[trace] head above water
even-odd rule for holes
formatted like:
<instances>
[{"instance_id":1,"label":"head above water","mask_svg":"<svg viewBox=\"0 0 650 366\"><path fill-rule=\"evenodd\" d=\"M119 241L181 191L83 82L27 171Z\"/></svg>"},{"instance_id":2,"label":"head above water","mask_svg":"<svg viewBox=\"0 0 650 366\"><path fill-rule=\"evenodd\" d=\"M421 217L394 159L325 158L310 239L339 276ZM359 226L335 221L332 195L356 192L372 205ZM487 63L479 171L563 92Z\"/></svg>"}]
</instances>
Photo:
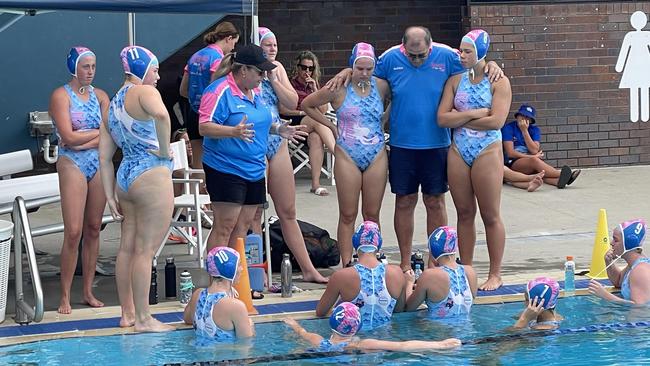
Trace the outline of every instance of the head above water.
<instances>
[{"instance_id":1,"label":"head above water","mask_svg":"<svg viewBox=\"0 0 650 366\"><path fill-rule=\"evenodd\" d=\"M442 226L434 230L428 239L428 246L432 257L436 260L444 256L448 256L455 255L457 251L457 234L456 229L450 226Z\"/></svg>"},{"instance_id":2,"label":"head above water","mask_svg":"<svg viewBox=\"0 0 650 366\"><path fill-rule=\"evenodd\" d=\"M646 236L647 226L644 219L639 218L623 222L617 226L614 232L615 237L612 243L613 247L618 238L616 234L620 235L620 239L622 243L622 251L621 255L633 250L641 251Z\"/></svg>"},{"instance_id":3,"label":"head above water","mask_svg":"<svg viewBox=\"0 0 650 366\"><path fill-rule=\"evenodd\" d=\"M210 276L216 278L223 278L230 281L234 281L239 270L240 256L237 251L229 247L216 247L208 252L205 260L206 262L206 269Z\"/></svg>"},{"instance_id":4,"label":"head above water","mask_svg":"<svg viewBox=\"0 0 650 366\"><path fill-rule=\"evenodd\" d=\"M330 327L333 332L341 336L346 337L354 336L361 328L362 324L360 311L357 306L350 302L342 302L332 310L329 320Z\"/></svg>"},{"instance_id":5,"label":"head above water","mask_svg":"<svg viewBox=\"0 0 650 366\"><path fill-rule=\"evenodd\" d=\"M378 224L372 221L365 221L359 225L352 238L352 243L355 250L364 253L371 253L379 251L381 248L383 241Z\"/></svg>"},{"instance_id":6,"label":"head above water","mask_svg":"<svg viewBox=\"0 0 650 366\"><path fill-rule=\"evenodd\" d=\"M528 282L527 287L527 298L530 299L538 298L538 301L544 301L543 306L546 310L554 309L556 307L560 289L558 282L552 278L546 277L538 277Z\"/></svg>"}]
</instances>

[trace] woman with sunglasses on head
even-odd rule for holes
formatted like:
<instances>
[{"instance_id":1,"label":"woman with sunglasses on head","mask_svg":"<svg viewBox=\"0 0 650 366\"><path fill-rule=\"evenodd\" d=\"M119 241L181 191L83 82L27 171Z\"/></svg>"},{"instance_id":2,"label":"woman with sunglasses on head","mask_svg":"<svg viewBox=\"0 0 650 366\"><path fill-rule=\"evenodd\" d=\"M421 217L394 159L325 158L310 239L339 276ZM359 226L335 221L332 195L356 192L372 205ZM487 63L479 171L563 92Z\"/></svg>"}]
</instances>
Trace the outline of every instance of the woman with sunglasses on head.
<instances>
[{"instance_id":1,"label":"woman with sunglasses on head","mask_svg":"<svg viewBox=\"0 0 650 366\"><path fill-rule=\"evenodd\" d=\"M336 155L335 173L337 180L337 192L339 207L339 217L337 233L343 266L349 265L352 258L352 236L357 215L360 194L362 198L362 215L364 221L379 222L379 215L387 181L388 162L381 119L384 111L384 102L390 94L390 89L386 81L373 76L376 60L373 46L366 43L359 43L353 48L349 63L353 70L349 85L334 92L324 88L306 98L302 105L307 114L316 121L330 128L336 139ZM331 103L337 114L337 126L326 118L317 107Z\"/></svg>"},{"instance_id":2,"label":"woman with sunglasses on head","mask_svg":"<svg viewBox=\"0 0 650 366\"><path fill-rule=\"evenodd\" d=\"M320 89L320 71L318 59L311 51L301 51L296 58L296 64L291 77L291 84L298 94L298 104L296 110L290 110L280 105L280 111L283 118L291 119L292 125L299 124L307 126L309 150L309 160L311 167L311 178L312 182L310 191L318 196L327 196L329 193L326 188L320 186L320 178L324 155L323 144L327 147L329 151L334 152L335 144L335 139L330 129L308 117L301 107L302 101L309 95ZM319 110L324 113L327 111L327 105L319 106Z\"/></svg>"},{"instance_id":3,"label":"woman with sunglasses on head","mask_svg":"<svg viewBox=\"0 0 650 366\"><path fill-rule=\"evenodd\" d=\"M102 218L106 202L100 177L97 173L99 166L99 128L109 104L109 98L105 92L90 85L95 77L96 55L87 48L78 46L71 49L67 59L67 65L72 78L67 84L56 89L51 96L49 112L55 122L59 143L59 157L56 165L59 181L61 200L61 207L64 225L64 238L61 253L61 297L58 312L62 314L71 314L70 295L72 282L78 258L78 247L83 232L82 260L83 264L83 301L92 307L103 307L103 303L94 297L92 290L99 247L99 236Z\"/></svg>"},{"instance_id":4,"label":"woman with sunglasses on head","mask_svg":"<svg viewBox=\"0 0 650 366\"><path fill-rule=\"evenodd\" d=\"M327 283L327 278L322 276L315 268L310 259L297 219L295 200L295 183L292 165L287 144L277 136L271 135L268 139L266 155L268 167L269 191L279 218L284 239L299 265L303 275L303 280L308 282ZM268 61L277 67L271 72L267 72L261 84L261 95L267 104L273 116L274 123L280 123L279 112L279 106L281 105L288 109L296 109L298 97L290 82L286 72L281 63L276 60L278 49L276 35L267 28L259 27L259 34L260 44ZM261 223L262 209L259 207L254 220L253 231L261 234ZM305 128L301 126L301 131Z\"/></svg>"},{"instance_id":5,"label":"woman with sunglasses on head","mask_svg":"<svg viewBox=\"0 0 650 366\"><path fill-rule=\"evenodd\" d=\"M199 131L204 137L204 149L203 160L207 188L212 204L214 215L214 225L208 239L209 250L219 245L234 247L237 238L245 238L257 210L266 200L265 162L269 133L289 139L303 139L307 135L295 127L279 123L273 119L270 108L258 93L258 89L265 74L278 67L266 59L261 48L255 45L246 45L225 56L216 72L215 79L204 91L201 103L199 122Z\"/></svg>"}]
</instances>

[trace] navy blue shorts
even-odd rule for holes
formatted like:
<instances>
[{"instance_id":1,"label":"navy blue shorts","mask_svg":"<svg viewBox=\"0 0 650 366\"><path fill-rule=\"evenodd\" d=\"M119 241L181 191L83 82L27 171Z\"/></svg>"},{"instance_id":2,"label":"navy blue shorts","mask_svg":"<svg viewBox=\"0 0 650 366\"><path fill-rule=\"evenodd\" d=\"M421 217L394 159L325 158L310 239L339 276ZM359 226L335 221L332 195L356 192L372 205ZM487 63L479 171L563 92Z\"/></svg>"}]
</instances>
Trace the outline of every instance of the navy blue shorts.
<instances>
[{"instance_id":1,"label":"navy blue shorts","mask_svg":"<svg viewBox=\"0 0 650 366\"><path fill-rule=\"evenodd\" d=\"M389 180L391 187L391 192L398 195L407 195L417 193L420 186L423 194L432 195L439 195L448 191L447 174L447 158L448 148L422 149L424 150L402 148L391 146L389 157Z\"/></svg>"}]
</instances>

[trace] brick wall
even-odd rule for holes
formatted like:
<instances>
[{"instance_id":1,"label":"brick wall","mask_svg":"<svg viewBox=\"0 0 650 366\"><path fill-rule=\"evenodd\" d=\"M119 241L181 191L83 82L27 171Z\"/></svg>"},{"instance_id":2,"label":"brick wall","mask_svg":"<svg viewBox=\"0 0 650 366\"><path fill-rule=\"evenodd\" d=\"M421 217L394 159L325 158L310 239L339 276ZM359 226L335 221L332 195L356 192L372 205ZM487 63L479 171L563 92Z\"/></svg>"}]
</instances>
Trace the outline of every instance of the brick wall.
<instances>
[{"instance_id":1,"label":"brick wall","mask_svg":"<svg viewBox=\"0 0 650 366\"><path fill-rule=\"evenodd\" d=\"M650 14L650 2L632 2L514 5L470 5L471 26L483 28L491 34L492 44L489 58L500 61L513 86L513 111L523 102L533 103L537 108L539 117L537 121L543 132L542 147L550 164L558 166L564 164L581 167L650 163L650 124L641 122L633 123L629 121L629 93L627 89L618 89L621 74L617 73L614 69L624 35L633 29L629 23L630 15L637 10Z\"/></svg>"}]
</instances>

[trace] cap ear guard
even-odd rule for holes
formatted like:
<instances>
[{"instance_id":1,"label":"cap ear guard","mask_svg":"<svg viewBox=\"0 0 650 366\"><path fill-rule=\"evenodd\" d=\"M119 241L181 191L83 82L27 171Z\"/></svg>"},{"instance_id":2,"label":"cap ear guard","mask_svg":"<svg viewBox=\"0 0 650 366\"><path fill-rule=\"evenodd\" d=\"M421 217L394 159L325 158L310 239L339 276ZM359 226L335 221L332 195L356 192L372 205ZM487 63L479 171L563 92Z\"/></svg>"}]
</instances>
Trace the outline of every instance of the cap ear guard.
<instances>
[{"instance_id":1,"label":"cap ear guard","mask_svg":"<svg viewBox=\"0 0 650 366\"><path fill-rule=\"evenodd\" d=\"M77 76L77 70L78 64L80 59L87 56L91 56L95 57L95 54L89 49L85 47L81 46L76 46L71 48L67 57L67 67L71 75L75 77Z\"/></svg>"}]
</instances>

